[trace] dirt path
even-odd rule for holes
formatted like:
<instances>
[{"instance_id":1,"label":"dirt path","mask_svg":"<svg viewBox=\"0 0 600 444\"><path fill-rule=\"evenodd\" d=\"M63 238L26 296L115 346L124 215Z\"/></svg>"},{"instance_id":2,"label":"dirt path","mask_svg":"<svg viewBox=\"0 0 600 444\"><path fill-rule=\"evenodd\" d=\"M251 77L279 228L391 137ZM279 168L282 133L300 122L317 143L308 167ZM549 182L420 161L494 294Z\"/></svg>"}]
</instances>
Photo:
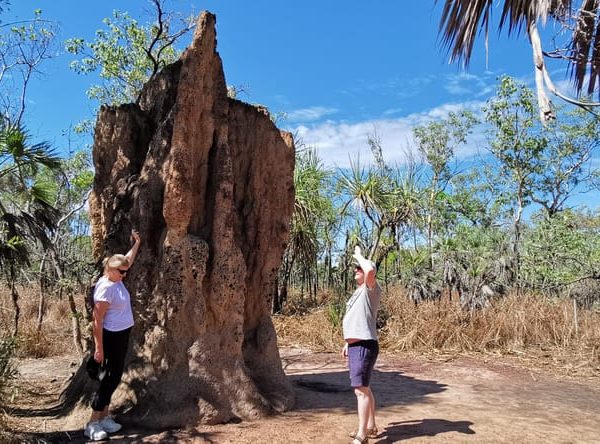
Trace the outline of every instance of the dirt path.
<instances>
[{"instance_id":1,"label":"dirt path","mask_svg":"<svg viewBox=\"0 0 600 444\"><path fill-rule=\"evenodd\" d=\"M379 359L371 385L377 398L379 437L371 442L382 443L409 442L528 443L600 443L600 377L590 378L584 381L562 380L540 371L526 369L500 359L459 357L455 359L432 360L384 355ZM354 395L350 389L343 361L335 354L310 352L297 349L281 349L284 368L296 387L297 397L295 409L283 415L255 422L246 422L159 433L125 427L125 433L112 437L111 442L120 443L138 442L251 443L348 443L347 432L355 428L356 419ZM50 405L65 378L74 370L72 359L64 357L45 360L24 360L20 367L24 387L9 423L13 428L25 432L34 432L30 436L43 442L85 442L81 430L71 421L45 416L22 416L26 407L41 408Z\"/></svg>"}]
</instances>

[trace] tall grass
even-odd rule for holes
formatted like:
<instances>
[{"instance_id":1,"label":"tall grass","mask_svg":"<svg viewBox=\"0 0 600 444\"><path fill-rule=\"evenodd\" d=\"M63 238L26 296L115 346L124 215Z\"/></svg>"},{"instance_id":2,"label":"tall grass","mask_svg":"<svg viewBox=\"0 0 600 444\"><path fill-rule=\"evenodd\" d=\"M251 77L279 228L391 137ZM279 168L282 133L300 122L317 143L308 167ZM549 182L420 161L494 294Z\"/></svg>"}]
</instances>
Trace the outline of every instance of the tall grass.
<instances>
[{"instance_id":1,"label":"tall grass","mask_svg":"<svg viewBox=\"0 0 600 444\"><path fill-rule=\"evenodd\" d=\"M542 295L529 294L521 295L512 294L493 300L487 309L469 312L460 309L458 302L446 298L439 301L427 301L416 305L410 301L401 287L390 287L383 296L379 322L381 326L379 333L382 350L390 352L445 353L460 352L484 352L516 354L551 354L553 358L558 354L564 354L563 360L578 360L578 364L600 369L600 310L579 310L575 316L572 299L550 299ZM300 294L290 292L290 302L286 304L284 314L273 316L280 344L307 347L317 351L339 352L342 344L341 322L345 301L330 293L319 293L315 301L302 298ZM20 357L44 357L72 353L74 349L71 333L70 310L66 299L49 298L47 311L40 333L36 329L37 309L37 290L23 288L19 290L22 311L19 335L16 339L16 354ZM0 289L0 331L11 332L13 313L9 293ZM82 303L84 298L78 295L77 302Z\"/></svg>"},{"instance_id":2,"label":"tall grass","mask_svg":"<svg viewBox=\"0 0 600 444\"><path fill-rule=\"evenodd\" d=\"M16 364L14 361L16 345L14 339L9 337L0 337L0 408L4 401L10 398L11 394L12 381L16 378L18 374Z\"/></svg>"},{"instance_id":3,"label":"tall grass","mask_svg":"<svg viewBox=\"0 0 600 444\"><path fill-rule=\"evenodd\" d=\"M39 332L37 327L38 305L38 290L30 287L19 287L21 313L19 325L19 335L15 338L16 344L16 353L18 357L27 357L40 358L59 355L72 352L74 348L71 331L71 316L68 302L66 298L59 299L53 295L47 296L47 305L42 326ZM6 332L12 331L14 313L10 296L6 288L0 287L0 330ZM83 297L79 295L75 300L82 305L78 310L83 310Z\"/></svg>"},{"instance_id":4,"label":"tall grass","mask_svg":"<svg viewBox=\"0 0 600 444\"><path fill-rule=\"evenodd\" d=\"M14 382L18 374L17 366L14 360L15 354L16 344L14 339L10 337L0 337L0 440L4 440L4 435L2 431L5 428L4 421L3 409L6 403L10 402L15 391L15 387Z\"/></svg>"},{"instance_id":5,"label":"tall grass","mask_svg":"<svg viewBox=\"0 0 600 444\"><path fill-rule=\"evenodd\" d=\"M573 302L568 299L549 299L540 295L529 294L523 295L511 294L505 297L492 300L491 306L484 310L467 311L461 310L457 301L452 301L447 298L437 301L427 301L416 305L408 300L403 289L396 287L385 292L381 312L385 313L383 325L379 332L381 349L391 352L403 351L424 353L441 352L488 352L511 353L537 352L542 350L565 353L591 366L600 367L600 311L579 310L575 316ZM302 317L282 315L274 319L280 343L286 345L302 344L320 351L339 351L342 339L341 324L330 322L331 305L326 302L319 308L315 308Z\"/></svg>"}]
</instances>

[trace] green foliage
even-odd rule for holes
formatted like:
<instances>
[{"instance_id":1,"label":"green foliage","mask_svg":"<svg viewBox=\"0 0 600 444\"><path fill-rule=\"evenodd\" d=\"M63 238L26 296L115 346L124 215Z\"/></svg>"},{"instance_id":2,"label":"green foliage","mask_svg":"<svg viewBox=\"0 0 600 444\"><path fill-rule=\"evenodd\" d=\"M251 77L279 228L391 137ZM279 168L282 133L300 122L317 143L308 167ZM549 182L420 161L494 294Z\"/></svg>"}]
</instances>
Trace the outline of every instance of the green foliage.
<instances>
[{"instance_id":1,"label":"green foliage","mask_svg":"<svg viewBox=\"0 0 600 444\"><path fill-rule=\"evenodd\" d=\"M449 162L453 158L455 149L459 146L465 144L467 140L467 136L471 133L473 127L477 122L476 117L470 111L462 111L458 113L450 112L447 118L429 123L424 125L415 127L413 132L418 150L426 160L432 171L433 176L441 181L445 181L449 180L451 173L449 169Z\"/></svg>"},{"instance_id":2,"label":"green foliage","mask_svg":"<svg viewBox=\"0 0 600 444\"><path fill-rule=\"evenodd\" d=\"M393 169L384 164L380 156L379 166L362 167L359 160L351 161L350 171L341 171L338 178L337 188L344 202L341 212L342 217L348 218L350 229L347 241L350 245L361 245L368 253L369 257L377 263L384 259L389 251L398 247L407 227L420 211L421 192L417 183L417 173L412 163L405 168Z\"/></svg>"},{"instance_id":3,"label":"green foliage","mask_svg":"<svg viewBox=\"0 0 600 444\"><path fill-rule=\"evenodd\" d=\"M455 212L447 211L457 203L446 191L449 183L454 174L450 168L455 149L460 145L465 144L470 133L477 120L471 112L463 111L458 113L451 112L446 119L431 122L413 129L413 133L416 144L429 169L429 180L425 186L424 191L427 197L422 200L423 219L422 224L425 228L429 254L429 267L434 268L434 240L440 235L440 231L455 222Z\"/></svg>"},{"instance_id":4,"label":"green foliage","mask_svg":"<svg viewBox=\"0 0 600 444\"><path fill-rule=\"evenodd\" d=\"M89 98L103 104L115 105L137 101L143 86L159 69L177 60L181 51L174 46L175 42L192 28L195 18L191 17L180 21L179 28L173 23L174 15L162 12L162 1L156 1L157 10L154 24L141 24L126 12L115 10L112 16L103 20L105 28L97 30L95 40L90 42L80 38L73 38L66 41L65 47L68 52L81 57L70 64L72 70L80 74L98 73L103 82L93 86L86 92Z\"/></svg>"},{"instance_id":5,"label":"green foliage","mask_svg":"<svg viewBox=\"0 0 600 444\"><path fill-rule=\"evenodd\" d=\"M454 160L455 148L464 143L477 122L471 113L450 114L447 118L414 128L416 147L424 161L419 166L409 159L406 165L392 167L386 163L380 141L375 134L366 140L373 154L374 164L364 165L353 159L349 168L330 176L326 186L308 165L319 163L315 157L309 162L299 157L296 170L297 203L292 239L297 249L302 242L312 265L296 266L292 260L285 263L295 270L296 284L312 290L318 281L329 287L342 299L353 287L348 267L352 245L360 245L379 266L378 278L385 283L400 281L414 302L439 298L444 291L461 294L462 306L471 308L486 307L491 295L505 294L511 288L547 291L554 289L553 294L574 291L572 283L581 283L589 294L595 288L588 283L597 280L600 267L600 237L598 216L567 209L573 195L597 187L598 170L593 161L600 153L599 121L580 111L557 109L558 122L544 126L539 124L533 92L507 76L499 79L498 92L483 108L489 139L479 141L491 154L485 164L459 165ZM337 304L327 304L327 316L334 327L342 315ZM586 305L594 298L584 297ZM535 204L538 212L530 216ZM344 239L338 233L344 229Z\"/></svg>"},{"instance_id":6,"label":"green foliage","mask_svg":"<svg viewBox=\"0 0 600 444\"><path fill-rule=\"evenodd\" d=\"M343 318L345 311L345 305L343 301L339 300L335 300L329 302L327 306L326 316L329 323L332 327L337 328L341 327Z\"/></svg>"},{"instance_id":7,"label":"green foliage","mask_svg":"<svg viewBox=\"0 0 600 444\"><path fill-rule=\"evenodd\" d=\"M0 27L0 91L3 97L0 113L3 117L8 119L16 125L21 123L27 102L26 98L29 86L33 78L42 72L41 67L45 61L56 56L55 45L56 45L57 25L42 18L42 10L34 10L33 18L15 23L8 23Z\"/></svg>"},{"instance_id":8,"label":"green foliage","mask_svg":"<svg viewBox=\"0 0 600 444\"><path fill-rule=\"evenodd\" d=\"M288 247L286 251L283 273L283 282L287 282L295 264L301 274L305 274L309 270L316 269L318 257L323 245L330 237L330 233L333 228L332 221L336 218L332 202L329 195L331 172L324 167L315 150L311 148L302 148L296 151L296 163L294 174L295 200Z\"/></svg>"},{"instance_id":9,"label":"green foliage","mask_svg":"<svg viewBox=\"0 0 600 444\"><path fill-rule=\"evenodd\" d=\"M0 125L0 269L6 270L17 264L28 264L30 250L25 241L40 242L44 245L48 244L48 230L52 230L59 214L50 204L55 185L50 181L42 179L39 174L43 169L56 170L60 169L60 161L47 143L30 144L28 132L21 127L5 123Z\"/></svg>"},{"instance_id":10,"label":"green foliage","mask_svg":"<svg viewBox=\"0 0 600 444\"><path fill-rule=\"evenodd\" d=\"M537 112L532 91L524 85L516 82L511 78L507 76L501 78L496 96L488 101L484 109L486 121L492 125L490 150L500 163L500 169L495 180L503 185L505 192L511 194L513 201L520 200L521 205L527 205L531 200L531 191L535 183L536 175L543 171L541 159L544 151L548 144L548 140L537 117Z\"/></svg>"},{"instance_id":11,"label":"green foliage","mask_svg":"<svg viewBox=\"0 0 600 444\"><path fill-rule=\"evenodd\" d=\"M549 290L561 289L565 286L586 276L594 277L600 269L600 217L570 210L558 213L551 218L542 213L536 214L533 218L533 226L524 234L523 263L523 276L530 287Z\"/></svg>"},{"instance_id":12,"label":"green foliage","mask_svg":"<svg viewBox=\"0 0 600 444\"><path fill-rule=\"evenodd\" d=\"M405 249L400 252L400 262L402 282L406 286L409 298L415 302L419 302L429 299L438 299L440 288L440 278L430 267L430 259L428 251L421 249Z\"/></svg>"}]
</instances>

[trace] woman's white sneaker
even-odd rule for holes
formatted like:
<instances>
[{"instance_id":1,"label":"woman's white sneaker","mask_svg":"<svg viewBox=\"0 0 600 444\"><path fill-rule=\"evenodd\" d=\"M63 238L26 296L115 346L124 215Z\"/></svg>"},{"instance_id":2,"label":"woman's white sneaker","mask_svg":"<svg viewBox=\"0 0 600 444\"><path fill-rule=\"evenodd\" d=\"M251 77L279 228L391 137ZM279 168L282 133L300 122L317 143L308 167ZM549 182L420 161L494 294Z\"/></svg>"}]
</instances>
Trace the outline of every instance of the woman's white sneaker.
<instances>
[{"instance_id":1,"label":"woman's white sneaker","mask_svg":"<svg viewBox=\"0 0 600 444\"><path fill-rule=\"evenodd\" d=\"M84 435L89 438L93 441L105 440L108 436L107 432L103 429L99 421L95 421L87 424L84 430Z\"/></svg>"},{"instance_id":2,"label":"woman's white sneaker","mask_svg":"<svg viewBox=\"0 0 600 444\"><path fill-rule=\"evenodd\" d=\"M118 431L122 428L121 424L118 423L114 421L112 417L108 416L106 416L99 422L102 429L108 433L114 433Z\"/></svg>"}]
</instances>

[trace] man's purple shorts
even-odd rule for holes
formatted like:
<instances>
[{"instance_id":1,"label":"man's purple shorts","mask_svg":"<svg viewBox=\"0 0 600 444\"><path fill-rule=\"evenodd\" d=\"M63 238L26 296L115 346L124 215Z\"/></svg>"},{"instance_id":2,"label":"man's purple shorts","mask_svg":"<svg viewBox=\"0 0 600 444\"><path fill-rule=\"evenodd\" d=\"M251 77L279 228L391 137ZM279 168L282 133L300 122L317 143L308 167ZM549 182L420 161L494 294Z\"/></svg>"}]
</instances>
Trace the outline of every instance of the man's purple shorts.
<instances>
[{"instance_id":1,"label":"man's purple shorts","mask_svg":"<svg viewBox=\"0 0 600 444\"><path fill-rule=\"evenodd\" d=\"M371 374L378 356L379 349L378 342L374 340L362 340L348 345L348 358L349 374L352 387L368 387L370 382Z\"/></svg>"}]
</instances>

